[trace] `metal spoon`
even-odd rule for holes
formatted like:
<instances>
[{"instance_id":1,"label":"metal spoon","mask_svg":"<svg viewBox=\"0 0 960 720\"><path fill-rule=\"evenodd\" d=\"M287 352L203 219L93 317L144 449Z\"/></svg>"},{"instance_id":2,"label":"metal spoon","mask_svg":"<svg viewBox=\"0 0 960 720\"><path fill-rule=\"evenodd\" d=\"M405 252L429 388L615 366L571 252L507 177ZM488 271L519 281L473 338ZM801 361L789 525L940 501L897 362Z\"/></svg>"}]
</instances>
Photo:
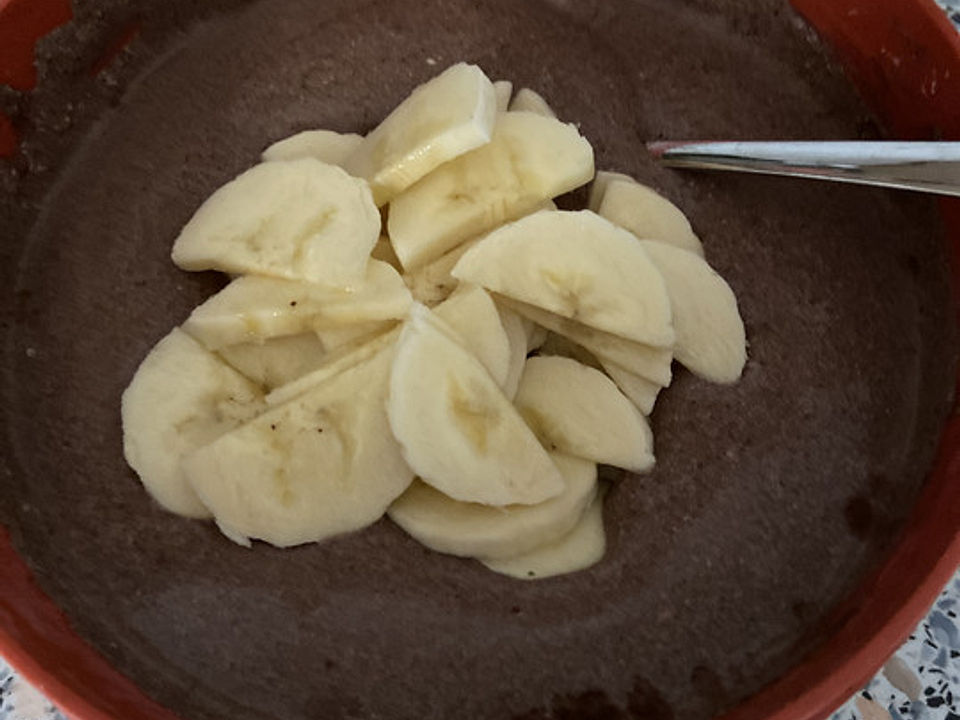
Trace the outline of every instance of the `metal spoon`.
<instances>
[{"instance_id":1,"label":"metal spoon","mask_svg":"<svg viewBox=\"0 0 960 720\"><path fill-rule=\"evenodd\" d=\"M860 141L678 142L661 141L647 144L648 149L668 167L735 171L766 174L783 175L898 188L960 197L960 142Z\"/></svg>"}]
</instances>

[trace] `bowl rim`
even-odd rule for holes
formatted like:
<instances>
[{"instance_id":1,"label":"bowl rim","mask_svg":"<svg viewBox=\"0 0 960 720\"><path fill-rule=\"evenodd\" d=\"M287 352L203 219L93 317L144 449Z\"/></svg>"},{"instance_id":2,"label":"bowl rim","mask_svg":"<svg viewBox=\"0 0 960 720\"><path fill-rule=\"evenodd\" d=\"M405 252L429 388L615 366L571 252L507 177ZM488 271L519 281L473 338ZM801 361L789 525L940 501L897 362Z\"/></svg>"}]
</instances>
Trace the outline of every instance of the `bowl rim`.
<instances>
[{"instance_id":1,"label":"bowl rim","mask_svg":"<svg viewBox=\"0 0 960 720\"><path fill-rule=\"evenodd\" d=\"M824 645L779 679L721 716L719 720L821 720L857 692L896 650L923 617L960 562L960 410L955 402L941 438L935 466L891 555L830 617L838 629ZM858 89L896 137L960 139L960 35L933 0L789 0L833 50ZM22 676L69 716L81 720L178 720L178 716L157 704L76 634L66 616L41 589L15 548L9 531L0 527L0 653ZM69 20L61 4L26 0L0 0L0 35L15 22L27 30L30 53L39 37ZM955 314L960 301L960 199L939 202L951 258ZM914 50L893 58L897 48Z\"/></svg>"}]
</instances>

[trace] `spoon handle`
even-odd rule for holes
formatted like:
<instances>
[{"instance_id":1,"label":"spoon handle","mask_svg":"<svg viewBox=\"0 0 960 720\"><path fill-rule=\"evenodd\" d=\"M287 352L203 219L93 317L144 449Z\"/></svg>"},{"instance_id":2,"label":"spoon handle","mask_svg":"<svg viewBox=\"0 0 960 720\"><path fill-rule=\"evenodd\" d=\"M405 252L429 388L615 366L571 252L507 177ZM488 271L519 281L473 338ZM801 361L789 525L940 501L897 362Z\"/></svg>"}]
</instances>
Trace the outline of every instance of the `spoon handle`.
<instances>
[{"instance_id":1,"label":"spoon handle","mask_svg":"<svg viewBox=\"0 0 960 720\"><path fill-rule=\"evenodd\" d=\"M648 150L668 167L735 171L801 177L905 189L960 197L960 142L865 141L669 142L647 143Z\"/></svg>"}]
</instances>

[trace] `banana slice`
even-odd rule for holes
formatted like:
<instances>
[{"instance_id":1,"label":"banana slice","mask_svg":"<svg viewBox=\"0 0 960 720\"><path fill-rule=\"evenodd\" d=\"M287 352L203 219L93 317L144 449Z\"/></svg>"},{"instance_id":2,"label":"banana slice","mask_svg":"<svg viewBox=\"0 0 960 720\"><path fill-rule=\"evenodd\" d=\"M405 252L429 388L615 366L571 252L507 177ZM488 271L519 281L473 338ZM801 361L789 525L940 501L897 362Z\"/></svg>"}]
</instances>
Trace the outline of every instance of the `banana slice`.
<instances>
[{"instance_id":1,"label":"banana slice","mask_svg":"<svg viewBox=\"0 0 960 720\"><path fill-rule=\"evenodd\" d=\"M490 141L496 115L496 95L493 85L478 66L458 63L417 88L373 130L347 159L344 166L350 173L369 182L377 205L381 206L442 164Z\"/></svg>"},{"instance_id":2,"label":"banana slice","mask_svg":"<svg viewBox=\"0 0 960 720\"><path fill-rule=\"evenodd\" d=\"M259 413L263 407L262 395L257 387L178 328L174 329L155 346L143 361L122 396L121 409L125 458L154 499L169 511L189 517L209 517L210 513L197 496L181 470L180 461L183 455L210 442Z\"/></svg>"},{"instance_id":3,"label":"banana slice","mask_svg":"<svg viewBox=\"0 0 960 720\"><path fill-rule=\"evenodd\" d=\"M271 337L301 333L309 330L387 320L404 317L412 301L410 294L398 273L386 263L370 260L364 280L353 292L321 285L252 275L239 277L195 309L183 326L185 330L213 350L244 342L259 342Z\"/></svg>"},{"instance_id":4,"label":"banana slice","mask_svg":"<svg viewBox=\"0 0 960 720\"><path fill-rule=\"evenodd\" d=\"M310 332L267 339L261 343L251 342L228 346L220 349L218 353L227 363L250 380L266 389L272 389L290 382L314 370L324 362L325 354L324 344L316 334Z\"/></svg>"},{"instance_id":5,"label":"banana slice","mask_svg":"<svg viewBox=\"0 0 960 720\"><path fill-rule=\"evenodd\" d=\"M690 252L658 242L644 241L642 245L663 276L674 310L677 338L674 350L677 360L700 377L716 383L732 383L740 378L746 361L746 341L744 325L738 309L736 297L727 283L700 257Z\"/></svg>"},{"instance_id":6,"label":"banana slice","mask_svg":"<svg viewBox=\"0 0 960 720\"><path fill-rule=\"evenodd\" d=\"M546 328L555 333L566 337L581 346L602 361L610 361L665 388L670 384L672 376L671 365L674 353L671 349L655 347L627 340L558 316L534 306L496 295L497 303L513 309L523 316L534 322L536 327Z\"/></svg>"},{"instance_id":7,"label":"banana slice","mask_svg":"<svg viewBox=\"0 0 960 720\"><path fill-rule=\"evenodd\" d=\"M316 387L290 402L274 408L190 454L183 460L183 469L202 501L211 511L224 534L243 545L256 538L283 547L325 539L365 527L380 518L390 504L409 486L413 476L390 432L384 408L392 351L386 351Z\"/></svg>"},{"instance_id":8,"label":"banana slice","mask_svg":"<svg viewBox=\"0 0 960 720\"><path fill-rule=\"evenodd\" d=\"M262 162L287 161L310 157L331 165L342 166L345 160L358 146L363 139L360 135L351 133L343 134L327 130L311 130L301 132L276 142L269 146L261 155Z\"/></svg>"},{"instance_id":9,"label":"banana slice","mask_svg":"<svg viewBox=\"0 0 960 720\"><path fill-rule=\"evenodd\" d=\"M253 167L219 189L199 208L175 241L172 253L173 262L185 270L219 270L229 273L252 273L350 288L362 281L370 253L379 236L381 219L366 184L336 167L312 158L284 162L268 162Z\"/></svg>"},{"instance_id":10,"label":"banana slice","mask_svg":"<svg viewBox=\"0 0 960 720\"><path fill-rule=\"evenodd\" d=\"M492 232L463 256L451 272L455 278L481 285L489 290L541 308L555 314L633 341L664 347L671 346L675 340L669 300L663 280L640 243L629 233L591 212L541 211L504 226Z\"/></svg>"},{"instance_id":11,"label":"banana slice","mask_svg":"<svg viewBox=\"0 0 960 720\"><path fill-rule=\"evenodd\" d=\"M661 386L643 377L630 372L620 367L614 363L601 361L602 368L624 394L645 416L649 416L652 412L658 395L661 390Z\"/></svg>"},{"instance_id":12,"label":"banana slice","mask_svg":"<svg viewBox=\"0 0 960 720\"><path fill-rule=\"evenodd\" d=\"M644 417L605 374L569 358L541 356L528 358L514 403L518 411L547 449L638 472L649 470L653 465L652 434Z\"/></svg>"},{"instance_id":13,"label":"banana slice","mask_svg":"<svg viewBox=\"0 0 960 720\"><path fill-rule=\"evenodd\" d=\"M594 462L553 453L552 458L564 479L566 486L560 495L537 505L513 505L499 507L456 501L417 479L391 506L387 515L405 531L425 546L439 552L468 557L511 557L522 554L563 537L573 529L596 494L598 473Z\"/></svg>"},{"instance_id":14,"label":"banana slice","mask_svg":"<svg viewBox=\"0 0 960 720\"><path fill-rule=\"evenodd\" d=\"M513 98L509 106L509 110L513 112L531 112L545 117L554 118L558 117L546 101L540 94L529 88L524 87L519 90Z\"/></svg>"},{"instance_id":15,"label":"banana slice","mask_svg":"<svg viewBox=\"0 0 960 720\"><path fill-rule=\"evenodd\" d=\"M278 406L292 400L317 386L327 382L342 373L366 362L395 344L400 334L400 329L396 328L381 335L370 338L363 338L353 343L349 343L327 353L322 363L314 370L294 380L271 391L266 397L267 405Z\"/></svg>"},{"instance_id":16,"label":"banana slice","mask_svg":"<svg viewBox=\"0 0 960 720\"><path fill-rule=\"evenodd\" d=\"M593 151L574 126L526 112L500 114L490 143L439 168L392 201L388 220L388 233L398 256L406 271L414 270L439 257L465 240L491 230L506 221L523 216L545 201L588 182L593 177Z\"/></svg>"},{"instance_id":17,"label":"banana slice","mask_svg":"<svg viewBox=\"0 0 960 720\"><path fill-rule=\"evenodd\" d=\"M453 499L499 506L542 502L560 494L564 487L563 478L541 445L482 365L439 327L440 321L425 307L415 305L398 343L390 383L388 413L393 433L402 446L408 463L423 480Z\"/></svg>"},{"instance_id":18,"label":"banana slice","mask_svg":"<svg viewBox=\"0 0 960 720\"><path fill-rule=\"evenodd\" d=\"M703 247L685 215L675 205L652 189L633 180L616 178L608 182L597 210L598 214L632 233L638 238L655 240L681 248L703 257Z\"/></svg>"},{"instance_id":19,"label":"banana slice","mask_svg":"<svg viewBox=\"0 0 960 720\"><path fill-rule=\"evenodd\" d=\"M599 170L596 174L590 190L588 201L588 209L594 212L598 211L604 194L610 182L614 180L622 180L628 182L635 182L631 176L623 173L611 171Z\"/></svg>"},{"instance_id":20,"label":"banana slice","mask_svg":"<svg viewBox=\"0 0 960 720\"><path fill-rule=\"evenodd\" d=\"M510 356L507 374L502 387L505 396L510 400L515 397L522 373L528 351L527 347L528 341L528 335L523 318L508 308L500 307L499 312L502 325L508 339L509 352Z\"/></svg>"},{"instance_id":21,"label":"banana slice","mask_svg":"<svg viewBox=\"0 0 960 720\"><path fill-rule=\"evenodd\" d=\"M448 299L434 308L434 313L454 331L462 345L482 363L496 383L502 388L505 386L510 368L511 354L509 339L503 325L499 311L488 293L480 287L463 283Z\"/></svg>"},{"instance_id":22,"label":"banana slice","mask_svg":"<svg viewBox=\"0 0 960 720\"><path fill-rule=\"evenodd\" d=\"M507 111L512 93L512 82L503 80L493 82L496 99L497 112L503 112Z\"/></svg>"},{"instance_id":23,"label":"banana slice","mask_svg":"<svg viewBox=\"0 0 960 720\"><path fill-rule=\"evenodd\" d=\"M481 559L482 563L491 570L519 579L532 580L567 574L588 568L600 561L605 554L606 542L603 520L603 494L602 490L596 496L573 530L561 539L535 549L525 554L503 559Z\"/></svg>"}]
</instances>

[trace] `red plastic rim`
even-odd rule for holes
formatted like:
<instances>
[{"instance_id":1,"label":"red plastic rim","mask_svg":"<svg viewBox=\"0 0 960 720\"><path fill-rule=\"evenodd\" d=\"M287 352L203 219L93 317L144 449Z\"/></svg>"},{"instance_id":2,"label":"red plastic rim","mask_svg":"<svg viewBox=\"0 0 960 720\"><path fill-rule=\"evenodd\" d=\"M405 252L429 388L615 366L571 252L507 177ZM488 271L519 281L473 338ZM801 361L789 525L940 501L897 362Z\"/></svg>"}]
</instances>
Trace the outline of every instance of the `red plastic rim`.
<instances>
[{"instance_id":1,"label":"red plastic rim","mask_svg":"<svg viewBox=\"0 0 960 720\"><path fill-rule=\"evenodd\" d=\"M888 561L835 615L843 620L833 638L792 671L724 716L721 720L820 720L862 687L919 622L960 561L960 415L955 410L944 431L936 464L900 543ZM835 50L848 73L896 137L960 139L960 36L931 0L791 0L796 8ZM39 588L5 532L0 527L0 653L67 714L78 720L176 720L176 716L152 701L74 633L67 618ZM33 53L37 39L70 19L70 0L0 0L0 82L28 91L36 81ZM954 287L960 289L960 201L943 201L941 207L953 264Z\"/></svg>"},{"instance_id":2,"label":"red plastic rim","mask_svg":"<svg viewBox=\"0 0 960 720\"><path fill-rule=\"evenodd\" d=\"M46 0L39 2L32 0L0 0L0 75L0 84L5 84L15 89L27 91L33 89L37 81L37 72L34 60L35 46L38 40L51 31L72 19L70 0Z\"/></svg>"}]
</instances>

